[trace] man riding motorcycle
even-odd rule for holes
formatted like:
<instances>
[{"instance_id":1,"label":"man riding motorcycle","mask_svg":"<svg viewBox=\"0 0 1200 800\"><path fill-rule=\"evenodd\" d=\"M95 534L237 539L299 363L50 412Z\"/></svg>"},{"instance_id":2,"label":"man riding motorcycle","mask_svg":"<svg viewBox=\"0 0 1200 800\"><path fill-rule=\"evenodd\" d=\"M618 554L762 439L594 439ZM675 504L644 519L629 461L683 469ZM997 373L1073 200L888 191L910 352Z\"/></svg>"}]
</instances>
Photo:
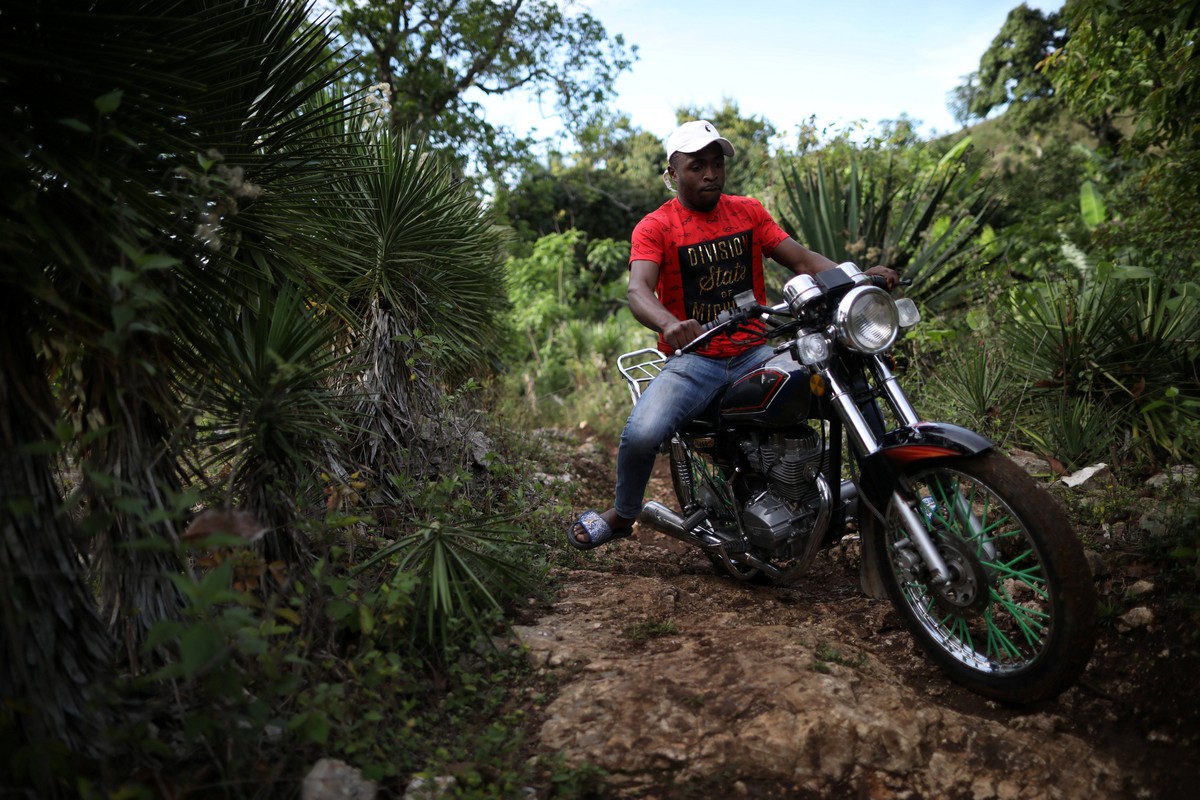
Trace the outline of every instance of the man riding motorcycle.
<instances>
[{"instance_id":1,"label":"man riding motorcycle","mask_svg":"<svg viewBox=\"0 0 1200 800\"><path fill-rule=\"evenodd\" d=\"M723 194L727 158L734 157L734 147L706 120L695 120L683 124L665 141L668 164L662 179L677 195L638 223L632 235L628 300L635 319L659 334L658 349L672 355L702 334L702 324L735 305L734 297L750 289L759 303L766 303L762 259L766 255L797 274L814 274L837 267L833 261L800 245L779 226L756 199ZM567 541L578 549L590 549L632 533L632 526L642 509L644 495L659 447L679 426L697 417L723 388L771 354L753 327L714 337L699 351L672 358L639 398L623 430L618 453L615 505L601 514L589 509L568 530ZM875 266L868 273L882 278L890 290L897 285L898 274L886 266Z\"/></svg>"}]
</instances>

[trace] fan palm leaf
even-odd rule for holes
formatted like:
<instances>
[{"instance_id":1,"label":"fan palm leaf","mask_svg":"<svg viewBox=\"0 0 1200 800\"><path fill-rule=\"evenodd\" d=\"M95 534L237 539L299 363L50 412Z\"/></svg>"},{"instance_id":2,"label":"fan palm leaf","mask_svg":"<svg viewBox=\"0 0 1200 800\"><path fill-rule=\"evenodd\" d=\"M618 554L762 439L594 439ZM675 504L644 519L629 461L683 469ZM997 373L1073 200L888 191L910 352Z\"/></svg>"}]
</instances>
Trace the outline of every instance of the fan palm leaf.
<instances>
[{"instance_id":1,"label":"fan palm leaf","mask_svg":"<svg viewBox=\"0 0 1200 800\"><path fill-rule=\"evenodd\" d=\"M8 330L2 346L8 360L34 372L22 379L47 387L52 376L76 423L69 451L82 469L92 556L106 621L126 635L130 655L148 627L177 606L175 590L165 575L181 568L170 546L180 512L180 449L186 442L179 389L210 362L213 320L236 318L227 308L241 304L254 280L273 280L288 268L313 283L309 265L257 259L285 234L267 235L257 207L268 207L273 187L291 188L319 162L322 151L314 146L323 115L298 113L335 75L321 64L331 37L304 20L305 4L296 2L51 0L6 7L0 31L0 88L6 135L0 143L0 283L23 325ZM65 516L41 477L45 463L24 456L10 468L42 492L32 503L43 531L59 531L25 548L12 570L32 575L63 545ZM63 591L58 605L48 603L23 623L25 631L65 632L95 616L88 593ZM13 443L52 442L37 392L19 391L4 395ZM81 654L69 679L48 662L40 676L58 690L101 669ZM6 640L8 662L37 652L17 637ZM48 703L37 711L61 731L64 706ZM345 112L329 103L324 116ZM59 563L70 563L70 553L57 552ZM48 360L33 362L29 353L44 353Z\"/></svg>"},{"instance_id":2,"label":"fan palm leaf","mask_svg":"<svg viewBox=\"0 0 1200 800\"><path fill-rule=\"evenodd\" d=\"M438 473L449 463L460 463L469 437L470 415L447 401L448 383L487 362L499 349L503 303L502 238L476 199L420 141L373 130L347 132L344 153L346 168L332 180L330 190L339 198L314 225L341 287L340 298L359 324L348 332L353 350L361 355L362 370L350 390L355 399L359 431L347 472L364 465L380 477L381 491L391 484L387 476Z\"/></svg>"}]
</instances>

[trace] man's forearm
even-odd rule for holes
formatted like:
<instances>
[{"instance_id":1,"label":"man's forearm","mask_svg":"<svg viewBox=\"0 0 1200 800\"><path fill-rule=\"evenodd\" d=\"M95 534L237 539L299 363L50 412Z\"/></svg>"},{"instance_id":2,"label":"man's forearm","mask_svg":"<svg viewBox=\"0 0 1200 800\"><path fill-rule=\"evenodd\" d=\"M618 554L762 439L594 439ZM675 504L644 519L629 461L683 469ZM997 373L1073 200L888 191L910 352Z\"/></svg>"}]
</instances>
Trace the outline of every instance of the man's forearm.
<instances>
[{"instance_id":1,"label":"man's forearm","mask_svg":"<svg viewBox=\"0 0 1200 800\"><path fill-rule=\"evenodd\" d=\"M667 327L678 320L659 300L654 294L648 294L644 291L631 288L627 297L630 309L634 317L643 325L658 333L662 333Z\"/></svg>"}]
</instances>

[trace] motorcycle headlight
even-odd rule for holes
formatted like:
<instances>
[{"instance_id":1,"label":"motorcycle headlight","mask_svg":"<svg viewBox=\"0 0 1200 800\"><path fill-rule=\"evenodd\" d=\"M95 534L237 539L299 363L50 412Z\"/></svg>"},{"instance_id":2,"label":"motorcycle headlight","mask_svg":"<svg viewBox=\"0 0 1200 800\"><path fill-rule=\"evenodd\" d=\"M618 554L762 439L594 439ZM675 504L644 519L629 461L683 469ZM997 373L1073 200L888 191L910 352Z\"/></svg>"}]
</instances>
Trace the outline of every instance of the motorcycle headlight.
<instances>
[{"instance_id":1,"label":"motorcycle headlight","mask_svg":"<svg viewBox=\"0 0 1200 800\"><path fill-rule=\"evenodd\" d=\"M895 303L887 292L875 286L860 286L851 290L843 297L838 306L835 321L839 340L849 349L867 354L874 354L884 351L893 344L898 332L898 315Z\"/></svg>"},{"instance_id":2,"label":"motorcycle headlight","mask_svg":"<svg viewBox=\"0 0 1200 800\"><path fill-rule=\"evenodd\" d=\"M824 363L829 358L829 346L823 334L809 334L798 339L796 343L797 359L806 366L811 366Z\"/></svg>"}]
</instances>

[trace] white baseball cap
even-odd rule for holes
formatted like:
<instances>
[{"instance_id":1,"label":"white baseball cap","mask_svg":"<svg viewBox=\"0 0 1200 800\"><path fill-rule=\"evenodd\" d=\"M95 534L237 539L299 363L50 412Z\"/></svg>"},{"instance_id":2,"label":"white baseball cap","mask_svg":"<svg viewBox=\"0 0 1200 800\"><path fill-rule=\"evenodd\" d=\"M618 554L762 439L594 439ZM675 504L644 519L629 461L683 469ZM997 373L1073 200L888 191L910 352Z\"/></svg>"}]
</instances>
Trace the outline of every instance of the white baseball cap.
<instances>
[{"instance_id":1,"label":"white baseball cap","mask_svg":"<svg viewBox=\"0 0 1200 800\"><path fill-rule=\"evenodd\" d=\"M702 150L713 142L719 142L726 157L734 157L734 148L728 140L720 136L716 128L709 122L705 120L694 120L683 124L672 133L666 141L666 150L668 161L675 152L694 153Z\"/></svg>"}]
</instances>

